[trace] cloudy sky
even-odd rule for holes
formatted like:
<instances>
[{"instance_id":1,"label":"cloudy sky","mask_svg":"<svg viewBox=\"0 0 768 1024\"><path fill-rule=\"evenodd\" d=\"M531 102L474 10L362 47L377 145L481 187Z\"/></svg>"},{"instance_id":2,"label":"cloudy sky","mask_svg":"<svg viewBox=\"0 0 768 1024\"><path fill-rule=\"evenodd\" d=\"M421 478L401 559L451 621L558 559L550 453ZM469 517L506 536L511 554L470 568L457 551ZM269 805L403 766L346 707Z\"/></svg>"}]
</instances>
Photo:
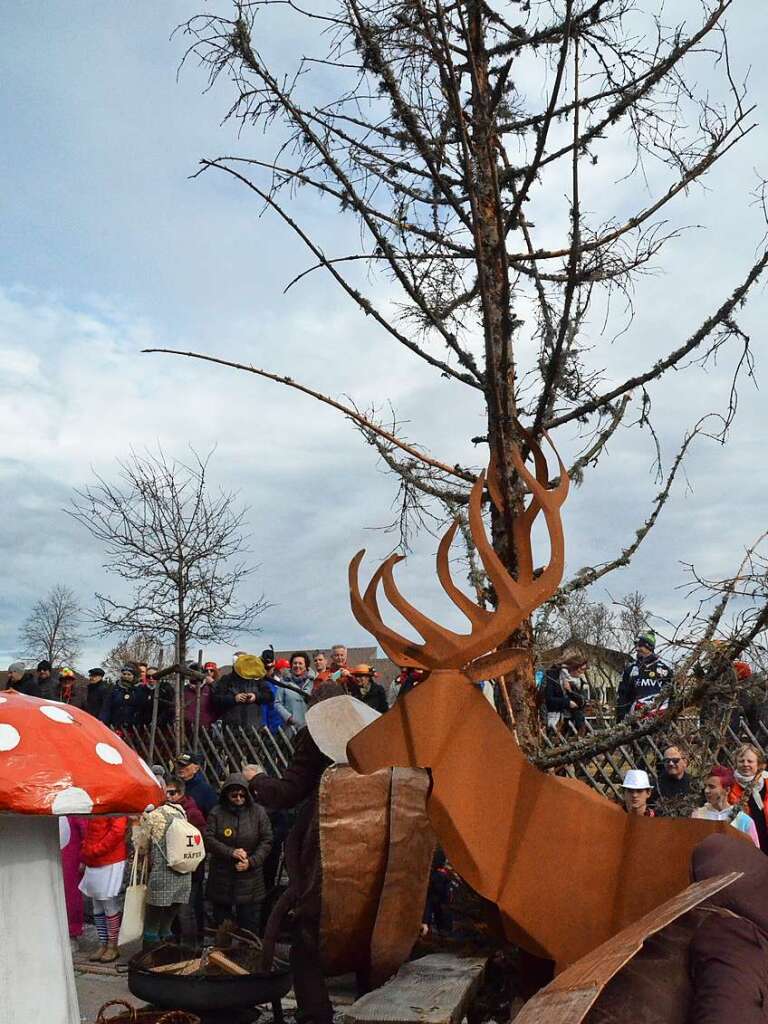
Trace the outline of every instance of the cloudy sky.
<instances>
[{"instance_id":1,"label":"cloudy sky","mask_svg":"<svg viewBox=\"0 0 768 1024\"><path fill-rule=\"evenodd\" d=\"M203 94L203 75L192 66L176 78L184 41L169 34L196 6L178 2L52 4L32 1L7 8L0 48L3 73L0 172L0 369L3 586L0 592L0 659L17 654L18 630L32 603L58 582L67 583L87 606L95 590L110 590L97 544L61 511L94 470L110 478L129 449L161 444L172 456L215 448L212 477L247 503L253 561L261 565L245 598L264 593L273 606L262 616L260 636L238 638L237 647L367 641L348 609L345 566L356 549L367 546L373 563L390 551L394 538L380 529L391 521L396 488L350 426L333 411L279 387L223 368L139 353L148 344L194 349L252 362L365 404L392 401L411 432L449 462L479 460L467 439L484 430L480 404L393 345L317 273L283 296L283 285L310 262L297 241L234 182L213 172L190 181L201 156L265 150L271 140L235 136L234 127L220 124L231 97L225 85ZM601 342L600 362L615 381L683 341L741 279L762 238L762 225L750 198L758 170L768 173L768 76L764 56L768 9L758 0L737 0L731 19L731 61L746 70L761 126L673 211L672 224L696 226L668 248L656 271L636 289L636 321L620 344ZM597 600L639 588L659 614L675 618L685 611L683 562L694 562L703 573L726 574L764 524L766 419L762 391L745 385L729 445L699 442L656 530L631 567L593 590ZM622 430L602 462L570 499L566 519L569 571L611 557L628 543L657 491L650 437ZM703 412L725 408L732 359L727 353L713 371L673 375L655 394L656 421L667 465L685 431ZM440 614L431 565L436 541L425 535L402 573L405 591L426 610ZM622 209L648 201L616 180L609 146L591 186ZM321 233L352 244L355 228L301 196L298 210ZM761 355L768 302L761 287L740 319ZM279 16L271 25L270 53L283 61L301 45ZM81 665L101 660L106 642L89 638ZM568 457L579 451L567 427L556 440Z\"/></svg>"}]
</instances>

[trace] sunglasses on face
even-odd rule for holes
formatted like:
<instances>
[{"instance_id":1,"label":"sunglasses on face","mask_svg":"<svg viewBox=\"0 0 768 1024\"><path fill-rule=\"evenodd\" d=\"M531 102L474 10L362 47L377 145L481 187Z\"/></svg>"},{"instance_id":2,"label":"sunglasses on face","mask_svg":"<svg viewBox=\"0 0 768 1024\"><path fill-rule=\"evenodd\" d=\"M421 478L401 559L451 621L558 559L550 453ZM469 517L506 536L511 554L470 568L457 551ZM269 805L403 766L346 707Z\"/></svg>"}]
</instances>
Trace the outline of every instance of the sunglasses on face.
<instances>
[{"instance_id":1,"label":"sunglasses on face","mask_svg":"<svg viewBox=\"0 0 768 1024\"><path fill-rule=\"evenodd\" d=\"M234 791L229 793L230 799L245 799L246 795L244 791Z\"/></svg>"},{"instance_id":2,"label":"sunglasses on face","mask_svg":"<svg viewBox=\"0 0 768 1024\"><path fill-rule=\"evenodd\" d=\"M681 760L681 758L664 758L663 760L665 764L674 765L678 764Z\"/></svg>"},{"instance_id":3,"label":"sunglasses on face","mask_svg":"<svg viewBox=\"0 0 768 1024\"><path fill-rule=\"evenodd\" d=\"M180 795L180 792L176 789L167 789L167 792L166 790L168 796L175 796Z\"/></svg>"}]
</instances>

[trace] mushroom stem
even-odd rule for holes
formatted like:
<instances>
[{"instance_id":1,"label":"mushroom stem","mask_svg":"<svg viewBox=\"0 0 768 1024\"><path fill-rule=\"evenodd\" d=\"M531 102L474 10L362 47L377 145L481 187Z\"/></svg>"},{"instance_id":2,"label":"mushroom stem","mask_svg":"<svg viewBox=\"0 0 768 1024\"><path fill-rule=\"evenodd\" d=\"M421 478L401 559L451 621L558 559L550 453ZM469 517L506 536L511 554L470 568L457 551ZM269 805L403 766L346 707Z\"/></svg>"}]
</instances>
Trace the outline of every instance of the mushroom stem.
<instances>
[{"instance_id":1,"label":"mushroom stem","mask_svg":"<svg viewBox=\"0 0 768 1024\"><path fill-rule=\"evenodd\" d=\"M80 1019L69 937L60 857L58 819L49 815L0 815L0 969L1 1017L4 1024L31 1024L37 1020L49 1024L80 1024Z\"/></svg>"}]
</instances>

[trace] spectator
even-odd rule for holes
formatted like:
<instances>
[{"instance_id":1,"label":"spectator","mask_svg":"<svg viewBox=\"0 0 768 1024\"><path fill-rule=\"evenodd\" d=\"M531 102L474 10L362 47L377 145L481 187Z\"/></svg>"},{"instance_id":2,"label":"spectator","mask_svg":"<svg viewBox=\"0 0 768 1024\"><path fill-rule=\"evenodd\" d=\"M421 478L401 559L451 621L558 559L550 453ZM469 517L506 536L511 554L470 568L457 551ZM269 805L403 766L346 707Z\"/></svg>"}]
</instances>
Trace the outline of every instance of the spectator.
<instances>
[{"instance_id":1,"label":"spectator","mask_svg":"<svg viewBox=\"0 0 768 1024\"><path fill-rule=\"evenodd\" d=\"M111 684L105 680L105 673L102 668L93 668L88 671L88 679L86 701L86 710L93 716L100 719L105 701L111 689Z\"/></svg>"},{"instance_id":2,"label":"spectator","mask_svg":"<svg viewBox=\"0 0 768 1024\"><path fill-rule=\"evenodd\" d=\"M191 890L189 901L182 906L178 914L181 930L182 940L185 945L196 945L198 937L204 933L204 894L205 862L203 861L191 875ZM188 821L204 834L206 826L206 819L194 799L187 794L184 781L179 776L173 776L168 779L166 786L166 796L168 803L180 806L184 811Z\"/></svg>"},{"instance_id":3,"label":"spectator","mask_svg":"<svg viewBox=\"0 0 768 1024\"><path fill-rule=\"evenodd\" d=\"M7 688L15 690L20 693L29 696L40 697L39 688L35 674L27 670L23 661L17 661L9 664L8 673Z\"/></svg>"},{"instance_id":4,"label":"spectator","mask_svg":"<svg viewBox=\"0 0 768 1024\"><path fill-rule=\"evenodd\" d=\"M90 962L111 963L119 958L117 943L121 917L119 895L122 885L127 853L126 845L127 817L94 816L88 818L82 845L82 856L85 869L79 888L82 893L93 900L93 917L101 945L97 951L89 957Z\"/></svg>"},{"instance_id":5,"label":"spectator","mask_svg":"<svg viewBox=\"0 0 768 1024\"><path fill-rule=\"evenodd\" d=\"M331 678L335 681L339 681L344 682L349 676L349 671L347 662L348 658L347 648L344 645L338 644L331 647L331 661L330 666Z\"/></svg>"},{"instance_id":6,"label":"spectator","mask_svg":"<svg viewBox=\"0 0 768 1024\"><path fill-rule=\"evenodd\" d=\"M366 664L360 664L351 669L351 675L353 683L350 688L351 694L370 707L382 714L387 711L389 707L384 689L375 679L377 674L372 667Z\"/></svg>"},{"instance_id":7,"label":"spectator","mask_svg":"<svg viewBox=\"0 0 768 1024\"><path fill-rule=\"evenodd\" d=\"M575 712L579 710L578 697L571 691L570 674L565 665L558 663L548 668L545 675L544 692L544 703L546 711L546 720L547 728L559 731L564 715L570 712Z\"/></svg>"},{"instance_id":8,"label":"spectator","mask_svg":"<svg viewBox=\"0 0 768 1024\"><path fill-rule=\"evenodd\" d=\"M262 651L261 658L265 669L265 673L267 676L271 676L275 665L275 654L273 646L271 644L270 647Z\"/></svg>"},{"instance_id":9,"label":"spectator","mask_svg":"<svg viewBox=\"0 0 768 1024\"><path fill-rule=\"evenodd\" d=\"M283 688L278 688L275 707L284 723L294 731L303 727L305 723L307 704L303 697L299 694ZM313 683L308 674L309 660L308 655L304 652L296 652L291 655L289 673L284 680L308 696L313 692Z\"/></svg>"},{"instance_id":10,"label":"spectator","mask_svg":"<svg viewBox=\"0 0 768 1024\"><path fill-rule=\"evenodd\" d=\"M404 696L417 685L426 678L427 674L423 669L407 667L402 669L398 676L393 681L389 697L389 702L390 706L395 703L398 699Z\"/></svg>"},{"instance_id":11,"label":"spectator","mask_svg":"<svg viewBox=\"0 0 768 1024\"><path fill-rule=\"evenodd\" d=\"M56 681L52 675L52 667L50 661L46 660L42 660L37 664L36 677L38 688L38 695L41 699L48 700L53 700L57 699L57 686Z\"/></svg>"},{"instance_id":12,"label":"spectator","mask_svg":"<svg viewBox=\"0 0 768 1024\"><path fill-rule=\"evenodd\" d=\"M740 803L746 792L749 793L745 808L755 825L759 841L760 850L764 853L768 853L768 829L766 803L767 799L765 763L762 753L752 744L744 744L735 751L735 763L734 780L729 790L728 800L730 804Z\"/></svg>"},{"instance_id":13,"label":"spectator","mask_svg":"<svg viewBox=\"0 0 768 1024\"><path fill-rule=\"evenodd\" d=\"M213 691L213 704L222 721L226 725L258 728L262 722L261 706L274 703L274 696L265 679L267 672L262 658L246 654L238 657L232 671L218 680Z\"/></svg>"},{"instance_id":14,"label":"spectator","mask_svg":"<svg viewBox=\"0 0 768 1024\"><path fill-rule=\"evenodd\" d=\"M759 839L755 825L750 816L742 811L738 811L734 817L733 809L729 803L729 792L734 782L734 774L732 769L716 764L708 772L704 781L704 794L706 803L692 812L691 817L720 821L729 821L733 827L749 836L755 846L759 848Z\"/></svg>"},{"instance_id":15,"label":"spectator","mask_svg":"<svg viewBox=\"0 0 768 1024\"><path fill-rule=\"evenodd\" d=\"M81 709L85 709L86 703L85 683L77 679L76 673L71 669L66 667L60 670L58 677L58 694L57 699L60 701Z\"/></svg>"},{"instance_id":16,"label":"spectator","mask_svg":"<svg viewBox=\"0 0 768 1024\"><path fill-rule=\"evenodd\" d=\"M315 673L313 684L313 690L316 691L322 683L327 682L330 678L331 674L325 653L320 651L315 651L313 657L313 661Z\"/></svg>"},{"instance_id":17,"label":"spectator","mask_svg":"<svg viewBox=\"0 0 768 1024\"><path fill-rule=\"evenodd\" d=\"M272 846L272 831L266 811L252 800L245 777L241 774L232 774L225 780L218 803L209 816L205 834L205 843L209 858L209 871L206 894L212 905L214 923L219 925L228 919L235 919L239 927L258 934L265 891L262 866Z\"/></svg>"},{"instance_id":18,"label":"spectator","mask_svg":"<svg viewBox=\"0 0 768 1024\"><path fill-rule=\"evenodd\" d=\"M655 655L656 637L652 630L646 630L636 638L636 657L625 669L618 688L617 705L617 720L621 721L630 711L639 709L643 703L652 703L665 686L672 682L673 674L670 668Z\"/></svg>"},{"instance_id":19,"label":"spectator","mask_svg":"<svg viewBox=\"0 0 768 1024\"><path fill-rule=\"evenodd\" d=\"M285 678L286 674L290 671L290 661L284 658L280 658L275 661L272 673L273 677L277 679Z\"/></svg>"},{"instance_id":20,"label":"spectator","mask_svg":"<svg viewBox=\"0 0 768 1024\"><path fill-rule=\"evenodd\" d=\"M687 772L688 760L684 751L678 746L673 745L663 748L662 771L657 780L657 788L661 797L665 799L674 799L686 796L690 793L691 780Z\"/></svg>"},{"instance_id":21,"label":"spectator","mask_svg":"<svg viewBox=\"0 0 768 1024\"><path fill-rule=\"evenodd\" d=\"M148 694L148 701L144 712L146 725L150 725L153 715L153 701L158 700L157 723L158 727L165 728L173 725L175 718L175 693L174 686L168 678L157 679L157 669L144 667L144 674L139 676L139 685L144 687ZM138 670L141 672L141 665Z\"/></svg>"},{"instance_id":22,"label":"spectator","mask_svg":"<svg viewBox=\"0 0 768 1024\"><path fill-rule=\"evenodd\" d=\"M586 731L586 723L585 710L590 698L590 689L586 674L588 662L581 654L574 654L566 659L561 671L571 704L576 703L576 708L570 707L565 712L565 719L573 722L574 727L579 735L584 735Z\"/></svg>"},{"instance_id":23,"label":"spectator","mask_svg":"<svg viewBox=\"0 0 768 1024\"><path fill-rule=\"evenodd\" d=\"M72 816L60 816L58 820L65 898L69 935L70 939L75 941L83 934L84 918L83 896L79 887L83 872L82 846L88 819Z\"/></svg>"},{"instance_id":24,"label":"spectator","mask_svg":"<svg viewBox=\"0 0 768 1024\"><path fill-rule=\"evenodd\" d=\"M655 812L647 805L652 793L651 783L647 772L643 770L632 769L626 772L622 784L625 810L629 815L655 817Z\"/></svg>"},{"instance_id":25,"label":"spectator","mask_svg":"<svg viewBox=\"0 0 768 1024\"><path fill-rule=\"evenodd\" d=\"M194 729L196 713L198 688L200 692L200 706L199 723L201 728L208 729L218 717L213 702L213 691L218 678L218 667L215 662L206 662L203 667L204 676L201 681L191 680L185 680L184 687L184 710L185 720L190 730Z\"/></svg>"},{"instance_id":26,"label":"spectator","mask_svg":"<svg viewBox=\"0 0 768 1024\"><path fill-rule=\"evenodd\" d=\"M132 665L124 665L121 671L120 680L112 687L102 703L101 721L118 732L127 728L134 728L147 723L147 711L151 706L151 691L146 687L137 685L137 672Z\"/></svg>"},{"instance_id":27,"label":"spectator","mask_svg":"<svg viewBox=\"0 0 768 1024\"><path fill-rule=\"evenodd\" d=\"M422 937L432 932L450 934L452 930L451 898L456 887L456 877L442 848L438 847L434 852L429 878L422 930Z\"/></svg>"},{"instance_id":28,"label":"spectator","mask_svg":"<svg viewBox=\"0 0 768 1024\"><path fill-rule=\"evenodd\" d=\"M147 899L144 924L143 947L147 949L171 938L173 925L181 910L190 900L192 884L192 875L179 873L168 866L166 839L169 827L175 819L184 819L186 814L178 801L170 801L142 815L137 833L137 848L146 854L149 860L149 873L147 883Z\"/></svg>"},{"instance_id":29,"label":"spectator","mask_svg":"<svg viewBox=\"0 0 768 1024\"><path fill-rule=\"evenodd\" d=\"M280 711L278 703L280 696L281 690L273 676L265 676L264 681L268 687L273 699L271 703L261 705L261 722L262 726L268 729L272 735L276 735L283 727L285 723Z\"/></svg>"},{"instance_id":30,"label":"spectator","mask_svg":"<svg viewBox=\"0 0 768 1024\"><path fill-rule=\"evenodd\" d=\"M175 763L176 773L185 785L185 795L194 801L202 815L206 818L218 801L218 796L216 792L207 780L196 757L188 753L183 753L177 757Z\"/></svg>"}]
</instances>

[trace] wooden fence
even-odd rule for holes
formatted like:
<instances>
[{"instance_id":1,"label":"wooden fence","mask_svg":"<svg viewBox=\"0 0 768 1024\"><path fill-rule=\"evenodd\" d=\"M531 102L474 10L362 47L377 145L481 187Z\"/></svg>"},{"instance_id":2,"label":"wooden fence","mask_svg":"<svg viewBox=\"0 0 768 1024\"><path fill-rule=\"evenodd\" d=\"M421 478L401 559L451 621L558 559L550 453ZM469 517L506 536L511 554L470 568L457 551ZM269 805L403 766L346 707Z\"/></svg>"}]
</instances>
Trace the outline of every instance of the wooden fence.
<instances>
[{"instance_id":1,"label":"wooden fence","mask_svg":"<svg viewBox=\"0 0 768 1024\"><path fill-rule=\"evenodd\" d=\"M210 728L199 727L197 752L203 756L207 778L219 788L229 774L241 771L244 765L255 762L261 764L270 775L281 776L293 753L292 741L288 734L281 728L275 736L267 728L247 728L216 722ZM151 749L151 731L149 727L126 729L125 739L148 764L161 764L167 769L172 769L176 751L176 738L172 727L156 730L154 749Z\"/></svg>"},{"instance_id":2,"label":"wooden fence","mask_svg":"<svg viewBox=\"0 0 768 1024\"><path fill-rule=\"evenodd\" d=\"M691 752L691 767L694 774L707 767L703 762L706 755L698 753L701 744L698 716L680 718L660 736L644 737L621 746L610 752L574 762L562 769L563 773L583 781L607 795L620 800L622 779L626 771L633 768L645 769L652 777L661 771L662 748L677 743ZM212 783L219 787L230 773L240 771L245 764L258 761L272 776L281 776L291 757L293 750L291 737L281 728L275 736L265 728L244 727L215 723L209 728L200 727L197 751L204 760L206 774ZM172 728L158 729L155 738L154 750L150 752L150 728L128 729L125 739L148 763L162 764L167 770L173 767L176 740ZM758 723L754 732L742 718L737 730L727 726L720 738L717 757L720 762L732 766L734 752L741 743L750 742L763 751L768 750L768 729L764 723ZM574 725L568 721L566 732L562 735L541 730L541 751L560 744L571 735L575 737ZM604 726L601 720L587 718L587 733L596 734Z\"/></svg>"}]
</instances>

